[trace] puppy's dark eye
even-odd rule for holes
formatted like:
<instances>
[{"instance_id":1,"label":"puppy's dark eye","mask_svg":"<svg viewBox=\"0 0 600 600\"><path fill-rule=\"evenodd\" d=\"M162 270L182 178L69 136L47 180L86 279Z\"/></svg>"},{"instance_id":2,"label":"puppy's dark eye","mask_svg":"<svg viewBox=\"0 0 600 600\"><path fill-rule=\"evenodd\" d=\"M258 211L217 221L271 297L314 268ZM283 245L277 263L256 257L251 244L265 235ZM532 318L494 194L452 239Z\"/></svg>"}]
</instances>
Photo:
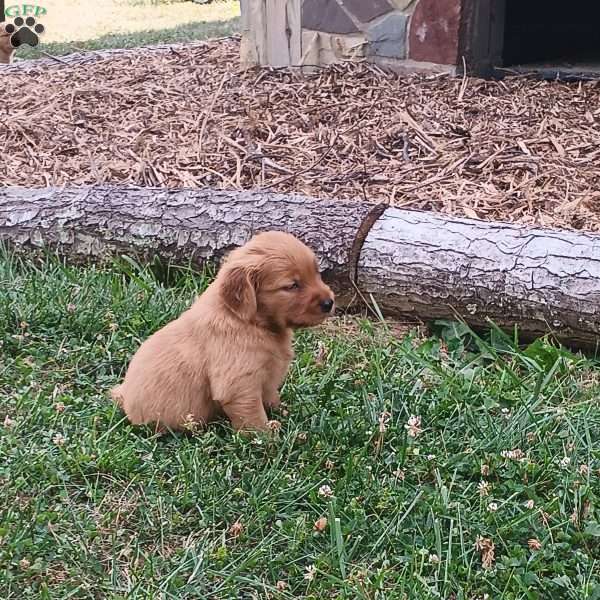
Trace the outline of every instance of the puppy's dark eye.
<instances>
[{"instance_id":1,"label":"puppy's dark eye","mask_svg":"<svg viewBox=\"0 0 600 600\"><path fill-rule=\"evenodd\" d=\"M301 287L300 286L299 282L295 281L293 283L285 288L286 290L291 291L297 290Z\"/></svg>"}]
</instances>

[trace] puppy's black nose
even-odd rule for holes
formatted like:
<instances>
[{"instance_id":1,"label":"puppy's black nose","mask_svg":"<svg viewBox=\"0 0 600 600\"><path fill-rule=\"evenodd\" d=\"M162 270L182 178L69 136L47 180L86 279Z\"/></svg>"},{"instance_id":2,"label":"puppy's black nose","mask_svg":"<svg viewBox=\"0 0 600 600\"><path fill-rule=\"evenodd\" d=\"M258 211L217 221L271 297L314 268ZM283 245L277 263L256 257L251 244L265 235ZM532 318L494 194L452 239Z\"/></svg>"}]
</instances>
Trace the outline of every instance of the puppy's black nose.
<instances>
[{"instance_id":1,"label":"puppy's black nose","mask_svg":"<svg viewBox=\"0 0 600 600\"><path fill-rule=\"evenodd\" d=\"M322 312L327 313L331 312L332 308L333 308L334 302L332 299L328 299L321 302L320 305Z\"/></svg>"}]
</instances>

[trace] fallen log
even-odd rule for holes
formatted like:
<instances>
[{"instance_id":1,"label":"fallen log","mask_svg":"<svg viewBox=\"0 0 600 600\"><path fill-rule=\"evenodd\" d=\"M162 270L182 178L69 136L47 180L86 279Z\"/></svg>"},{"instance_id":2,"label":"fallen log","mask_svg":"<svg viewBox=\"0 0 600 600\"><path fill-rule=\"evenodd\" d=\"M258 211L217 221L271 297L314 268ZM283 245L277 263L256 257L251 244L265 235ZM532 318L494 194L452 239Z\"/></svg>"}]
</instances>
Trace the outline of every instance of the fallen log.
<instances>
[{"instance_id":1,"label":"fallen log","mask_svg":"<svg viewBox=\"0 0 600 600\"><path fill-rule=\"evenodd\" d=\"M287 230L307 242L318 254L326 279L332 284L343 305L355 296L376 302L386 316L412 316L424 321L461 318L474 327L485 327L490 319L505 329L517 325L524 335L535 336L553 331L560 340L587 349L596 347L600 338L600 237L583 233L537 229L398 209L361 202L323 200L263 192L231 192L219 190L182 190L128 187L90 187L63 189L0 188L0 238L19 248L50 248L74 259L94 259L125 253L147 258L156 255L175 263L218 261L228 250L245 242L253 233L269 229Z\"/></svg>"},{"instance_id":2,"label":"fallen log","mask_svg":"<svg viewBox=\"0 0 600 600\"><path fill-rule=\"evenodd\" d=\"M323 274L343 302L352 289L350 282L354 280L358 249L372 222L384 207L361 202L323 200L272 193L242 192L202 189L168 189L162 188L93 186L76 188L0 188L0 238L19 248L30 249L49 248L73 260L88 260L123 254L135 255L143 260L156 256L172 263L201 265L207 262L217 262L230 250L246 242L254 233L271 229L285 230L295 235L313 248L319 257Z\"/></svg>"}]
</instances>

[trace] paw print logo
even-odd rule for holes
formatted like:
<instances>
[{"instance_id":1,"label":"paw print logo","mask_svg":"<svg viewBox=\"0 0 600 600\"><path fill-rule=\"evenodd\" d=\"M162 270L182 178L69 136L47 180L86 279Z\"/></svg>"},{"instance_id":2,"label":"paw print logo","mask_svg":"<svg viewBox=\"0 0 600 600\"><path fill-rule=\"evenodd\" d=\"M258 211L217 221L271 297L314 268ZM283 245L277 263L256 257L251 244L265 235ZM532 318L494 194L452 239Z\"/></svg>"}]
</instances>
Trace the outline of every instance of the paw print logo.
<instances>
[{"instance_id":1,"label":"paw print logo","mask_svg":"<svg viewBox=\"0 0 600 600\"><path fill-rule=\"evenodd\" d=\"M45 29L43 25L36 22L35 18L31 17L27 17L25 20L21 17L15 18L13 23L10 23L5 26L6 33L10 34L10 42L12 46L16 48L24 44L27 44L33 47L39 43L39 36L43 33Z\"/></svg>"}]
</instances>

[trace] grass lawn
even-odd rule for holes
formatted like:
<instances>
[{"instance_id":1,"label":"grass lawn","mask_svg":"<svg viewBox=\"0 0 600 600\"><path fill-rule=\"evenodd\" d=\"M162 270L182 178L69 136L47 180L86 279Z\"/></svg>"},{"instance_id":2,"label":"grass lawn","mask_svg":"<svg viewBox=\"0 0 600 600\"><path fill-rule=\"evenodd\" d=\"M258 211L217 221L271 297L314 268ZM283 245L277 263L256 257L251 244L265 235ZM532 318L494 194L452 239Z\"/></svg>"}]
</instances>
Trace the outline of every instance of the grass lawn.
<instances>
[{"instance_id":1,"label":"grass lawn","mask_svg":"<svg viewBox=\"0 0 600 600\"><path fill-rule=\"evenodd\" d=\"M296 345L297 357L282 393L288 413L279 417L283 424L278 440L242 438L220 423L201 435L155 437L150 430L132 428L105 398L141 339L178 314L208 280L181 269L155 276L124 261L107 269L66 267L53 260L25 264L5 253L0 258L0 599L127 598L152 599L340 598L355 599L600 599L600 406L600 370L598 364L540 342L523 351L499 334L485 342L452 325L441 328L442 338L392 337L383 326L357 320L299 334Z\"/></svg>"},{"instance_id":2,"label":"grass lawn","mask_svg":"<svg viewBox=\"0 0 600 600\"><path fill-rule=\"evenodd\" d=\"M201 5L189 1L168 3L149 0L44 0L36 3L47 10L47 14L38 19L47 28L38 47L25 46L17 50L16 58L36 58L41 56L40 50L53 55L63 55L75 51L135 47L145 45L199 40L230 35L239 31L240 0L217 0L211 4ZM14 3L10 0L5 0L6 8Z\"/></svg>"}]
</instances>

